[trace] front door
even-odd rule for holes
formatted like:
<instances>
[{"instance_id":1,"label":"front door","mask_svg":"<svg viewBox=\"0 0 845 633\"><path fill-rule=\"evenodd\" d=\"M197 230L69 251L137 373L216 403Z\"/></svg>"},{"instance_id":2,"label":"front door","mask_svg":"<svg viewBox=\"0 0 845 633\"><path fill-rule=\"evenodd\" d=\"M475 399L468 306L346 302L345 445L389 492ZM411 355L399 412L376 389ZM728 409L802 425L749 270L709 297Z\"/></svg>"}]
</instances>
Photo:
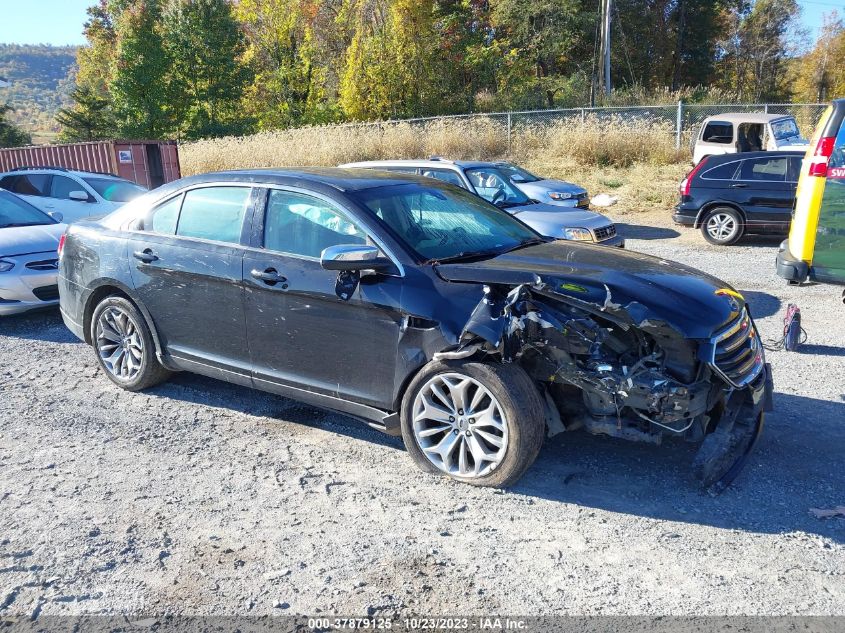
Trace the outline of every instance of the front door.
<instances>
[{"instance_id":1,"label":"front door","mask_svg":"<svg viewBox=\"0 0 845 633\"><path fill-rule=\"evenodd\" d=\"M143 229L128 242L133 284L142 304L148 309L164 347L173 357L201 366L191 368L202 372L202 366L233 371L249 376L249 356L246 338L243 299L242 268L244 248L241 244L245 220L252 208L250 187L234 186L209 186L190 190L166 201L154 208L144 221Z\"/></svg>"},{"instance_id":2,"label":"front door","mask_svg":"<svg viewBox=\"0 0 845 633\"><path fill-rule=\"evenodd\" d=\"M338 273L321 268L320 255L323 249L335 245L368 243L367 234L332 201L292 191L271 188L267 193L265 212L259 227L258 247L248 251L244 260L244 281L248 336L256 386L272 390L274 385L285 385L387 409L391 408L394 389L396 357L402 319L399 308L402 279L397 275L365 274L356 290L344 300L337 291Z\"/></svg>"}]
</instances>

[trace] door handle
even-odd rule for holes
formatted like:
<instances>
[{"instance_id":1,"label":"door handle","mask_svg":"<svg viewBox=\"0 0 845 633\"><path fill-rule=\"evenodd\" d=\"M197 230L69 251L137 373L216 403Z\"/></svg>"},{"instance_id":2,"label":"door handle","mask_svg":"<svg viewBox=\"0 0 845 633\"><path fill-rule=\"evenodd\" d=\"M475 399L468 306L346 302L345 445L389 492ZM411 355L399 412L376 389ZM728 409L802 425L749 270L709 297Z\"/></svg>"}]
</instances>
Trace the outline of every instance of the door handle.
<instances>
[{"instance_id":1,"label":"door handle","mask_svg":"<svg viewBox=\"0 0 845 633\"><path fill-rule=\"evenodd\" d=\"M735 183L730 185L731 188L747 188L748 186L747 184L743 183Z\"/></svg>"},{"instance_id":2,"label":"door handle","mask_svg":"<svg viewBox=\"0 0 845 633\"><path fill-rule=\"evenodd\" d=\"M251 276L256 279L262 281L271 286L277 283L283 283L282 288L285 289L289 286L285 283L287 280L284 276L280 275L276 269L272 268L268 268L262 271L257 269L251 270Z\"/></svg>"},{"instance_id":3,"label":"door handle","mask_svg":"<svg viewBox=\"0 0 845 633\"><path fill-rule=\"evenodd\" d=\"M133 251L133 257L145 263L151 263L160 259L155 255L151 249L147 248L142 251Z\"/></svg>"}]
</instances>

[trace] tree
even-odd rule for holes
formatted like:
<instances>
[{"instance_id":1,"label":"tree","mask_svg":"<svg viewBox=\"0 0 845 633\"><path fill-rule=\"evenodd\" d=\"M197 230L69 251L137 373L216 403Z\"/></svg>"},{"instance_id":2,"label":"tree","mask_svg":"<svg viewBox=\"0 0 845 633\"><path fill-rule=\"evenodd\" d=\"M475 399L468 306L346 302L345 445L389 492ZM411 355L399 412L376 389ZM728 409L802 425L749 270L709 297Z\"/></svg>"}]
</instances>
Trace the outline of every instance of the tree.
<instances>
[{"instance_id":1,"label":"tree","mask_svg":"<svg viewBox=\"0 0 845 633\"><path fill-rule=\"evenodd\" d=\"M589 76L591 54L594 47L594 29L597 17L595 11L596 3L579 0L493 0L491 4L493 11L493 26L505 61L500 90L519 92L527 87L539 97L537 106L555 107L560 93L566 93L576 75Z\"/></svg>"},{"instance_id":2,"label":"tree","mask_svg":"<svg viewBox=\"0 0 845 633\"><path fill-rule=\"evenodd\" d=\"M122 10L117 26L116 54L114 64L113 79L108 87L112 96L118 133L127 138L139 139L143 138L154 139L164 138L173 132L174 124L171 114L170 97L166 89L171 62L158 27L161 14L158 0L140 0Z\"/></svg>"},{"instance_id":3,"label":"tree","mask_svg":"<svg viewBox=\"0 0 845 633\"><path fill-rule=\"evenodd\" d=\"M825 16L820 37L812 51L796 61L796 69L794 83L796 98L803 101L824 102L845 95L845 24L835 11Z\"/></svg>"},{"instance_id":4,"label":"tree","mask_svg":"<svg viewBox=\"0 0 845 633\"><path fill-rule=\"evenodd\" d=\"M335 118L326 94L326 84L328 60L320 60L315 25L329 7L318 0L242 0L234 6L235 15L245 33L247 45L243 60L252 70L253 78L245 93L243 102L246 110L255 117L260 129L267 129L322 122Z\"/></svg>"},{"instance_id":5,"label":"tree","mask_svg":"<svg viewBox=\"0 0 845 633\"><path fill-rule=\"evenodd\" d=\"M250 78L249 68L240 62L246 48L243 34L232 13L231 4L226 0L169 0L162 20L162 29L166 37L166 50L170 66L167 81L169 98L177 123L178 136L189 139L243 132L249 125L240 109L241 100Z\"/></svg>"},{"instance_id":6,"label":"tree","mask_svg":"<svg viewBox=\"0 0 845 633\"><path fill-rule=\"evenodd\" d=\"M0 147L17 147L31 144L32 140L29 134L5 120L5 115L13 109L8 104L0 105Z\"/></svg>"},{"instance_id":7,"label":"tree","mask_svg":"<svg viewBox=\"0 0 845 633\"><path fill-rule=\"evenodd\" d=\"M754 102L787 99L792 91L786 84L788 62L792 49L790 36L795 29L800 10L795 0L756 0L751 6L743 5L728 16L728 37L721 42L723 84L736 91L741 100Z\"/></svg>"},{"instance_id":8,"label":"tree","mask_svg":"<svg viewBox=\"0 0 845 633\"><path fill-rule=\"evenodd\" d=\"M110 100L100 96L91 88L87 86L74 88L71 97L74 102L73 107L60 109L55 119L63 128L60 134L60 139L64 141L91 141L109 138L114 135L114 123L111 108Z\"/></svg>"}]
</instances>

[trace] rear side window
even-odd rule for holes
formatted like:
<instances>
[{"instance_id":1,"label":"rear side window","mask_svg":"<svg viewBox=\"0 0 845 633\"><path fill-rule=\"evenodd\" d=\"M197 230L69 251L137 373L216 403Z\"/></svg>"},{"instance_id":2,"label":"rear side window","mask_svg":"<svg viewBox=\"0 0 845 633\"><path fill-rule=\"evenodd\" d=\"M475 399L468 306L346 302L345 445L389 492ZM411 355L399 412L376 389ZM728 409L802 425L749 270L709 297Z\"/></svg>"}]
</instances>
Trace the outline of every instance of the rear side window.
<instances>
[{"instance_id":1,"label":"rear side window","mask_svg":"<svg viewBox=\"0 0 845 633\"><path fill-rule=\"evenodd\" d=\"M319 258L324 249L331 246L351 244L366 244L366 234L344 215L326 202L306 195L279 190L271 190L268 201L265 222L264 246L268 250L302 256Z\"/></svg>"},{"instance_id":2,"label":"rear side window","mask_svg":"<svg viewBox=\"0 0 845 633\"><path fill-rule=\"evenodd\" d=\"M787 159L787 176L786 180L789 182L797 182L800 175L800 171L802 163L802 158L798 157L791 157Z\"/></svg>"},{"instance_id":3,"label":"rear side window","mask_svg":"<svg viewBox=\"0 0 845 633\"><path fill-rule=\"evenodd\" d=\"M703 142L719 143L723 143L727 144L733 142L733 126L730 122L710 121L705 127L702 137Z\"/></svg>"},{"instance_id":4,"label":"rear side window","mask_svg":"<svg viewBox=\"0 0 845 633\"><path fill-rule=\"evenodd\" d=\"M3 188L20 195L43 196L48 196L51 176L47 174L29 174L23 175L9 176L10 182L6 182L6 177L3 181Z\"/></svg>"},{"instance_id":5,"label":"rear side window","mask_svg":"<svg viewBox=\"0 0 845 633\"><path fill-rule=\"evenodd\" d=\"M702 172L701 178L711 180L732 180L735 176L739 168L741 161L732 161Z\"/></svg>"},{"instance_id":6,"label":"rear side window","mask_svg":"<svg viewBox=\"0 0 845 633\"><path fill-rule=\"evenodd\" d=\"M773 158L750 159L742 161L739 179L749 181L783 182L786 180L787 164L787 157Z\"/></svg>"},{"instance_id":7,"label":"rear side window","mask_svg":"<svg viewBox=\"0 0 845 633\"><path fill-rule=\"evenodd\" d=\"M180 236L232 243L240 243L244 220L252 189L245 187L209 187L191 190L185 193L177 225L176 234Z\"/></svg>"},{"instance_id":8,"label":"rear side window","mask_svg":"<svg viewBox=\"0 0 845 633\"><path fill-rule=\"evenodd\" d=\"M87 194L84 189L84 187L72 179L64 176L53 176L50 193L50 197L69 201L71 192L83 192Z\"/></svg>"}]
</instances>

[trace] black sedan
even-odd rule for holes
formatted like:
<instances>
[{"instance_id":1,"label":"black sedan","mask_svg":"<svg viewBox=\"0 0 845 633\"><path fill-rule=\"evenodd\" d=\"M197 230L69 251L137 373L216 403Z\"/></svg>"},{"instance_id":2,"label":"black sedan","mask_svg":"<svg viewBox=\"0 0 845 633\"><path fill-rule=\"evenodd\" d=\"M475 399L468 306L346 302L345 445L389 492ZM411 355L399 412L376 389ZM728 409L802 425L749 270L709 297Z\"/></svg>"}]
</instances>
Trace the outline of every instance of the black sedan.
<instances>
[{"instance_id":1,"label":"black sedan","mask_svg":"<svg viewBox=\"0 0 845 633\"><path fill-rule=\"evenodd\" d=\"M788 152L768 151L705 157L687 176L680 185L681 198L672 218L676 223L701 229L704 238L712 244L727 245L735 243L745 234L764 234L787 235L789 228L803 152Z\"/></svg>"},{"instance_id":2,"label":"black sedan","mask_svg":"<svg viewBox=\"0 0 845 633\"><path fill-rule=\"evenodd\" d=\"M656 443L664 436L703 442L694 470L709 485L736 472L758 432L772 386L758 335L741 296L722 282L690 268L635 253L543 238L507 213L458 187L419 177L360 170L226 172L183 179L149 193L102 220L71 225L60 249L61 314L70 329L94 348L100 366L111 380L128 391L151 387L181 369L284 395L349 414L387 432L402 436L412 458L421 468L479 485L509 485L534 461L546 433L584 427L591 432Z\"/></svg>"}]
</instances>

